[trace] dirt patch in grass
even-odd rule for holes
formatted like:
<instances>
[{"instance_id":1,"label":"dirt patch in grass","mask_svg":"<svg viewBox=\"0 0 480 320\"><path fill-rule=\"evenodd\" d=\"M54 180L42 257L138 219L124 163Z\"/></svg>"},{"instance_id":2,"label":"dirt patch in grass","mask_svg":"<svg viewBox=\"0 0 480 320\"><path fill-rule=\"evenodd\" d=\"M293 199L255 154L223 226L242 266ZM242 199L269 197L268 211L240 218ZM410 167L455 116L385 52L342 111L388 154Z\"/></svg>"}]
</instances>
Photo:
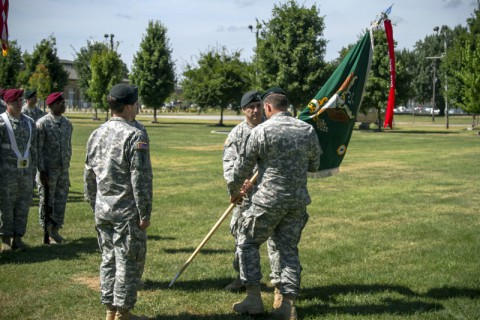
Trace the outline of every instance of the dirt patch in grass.
<instances>
[{"instance_id":1,"label":"dirt patch in grass","mask_svg":"<svg viewBox=\"0 0 480 320\"><path fill-rule=\"evenodd\" d=\"M100 291L100 284L99 277L97 276L76 276L71 279L75 282L86 286L91 289L95 291Z\"/></svg>"}]
</instances>

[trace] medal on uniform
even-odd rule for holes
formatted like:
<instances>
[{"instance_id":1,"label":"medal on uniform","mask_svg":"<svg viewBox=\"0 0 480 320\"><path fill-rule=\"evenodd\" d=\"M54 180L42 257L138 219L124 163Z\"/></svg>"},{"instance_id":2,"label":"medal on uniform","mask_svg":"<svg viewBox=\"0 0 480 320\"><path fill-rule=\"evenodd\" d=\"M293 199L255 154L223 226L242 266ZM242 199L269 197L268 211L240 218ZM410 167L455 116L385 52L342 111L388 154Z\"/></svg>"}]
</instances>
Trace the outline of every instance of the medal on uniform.
<instances>
[{"instance_id":1,"label":"medal on uniform","mask_svg":"<svg viewBox=\"0 0 480 320\"><path fill-rule=\"evenodd\" d=\"M17 159L17 168L21 169L26 168L30 167L29 166L29 159L28 157L26 158L21 158Z\"/></svg>"},{"instance_id":2,"label":"medal on uniform","mask_svg":"<svg viewBox=\"0 0 480 320\"><path fill-rule=\"evenodd\" d=\"M29 151L31 144L32 132L32 128L30 123L28 120L27 122L29 130L29 138L25 150L23 157L20 152L16 141L13 129L11 125L10 121L7 116L6 112L0 115L3 119L6 126L9 138L11 144L11 148L14 152L17 157L17 168L24 169L29 167Z\"/></svg>"}]
</instances>

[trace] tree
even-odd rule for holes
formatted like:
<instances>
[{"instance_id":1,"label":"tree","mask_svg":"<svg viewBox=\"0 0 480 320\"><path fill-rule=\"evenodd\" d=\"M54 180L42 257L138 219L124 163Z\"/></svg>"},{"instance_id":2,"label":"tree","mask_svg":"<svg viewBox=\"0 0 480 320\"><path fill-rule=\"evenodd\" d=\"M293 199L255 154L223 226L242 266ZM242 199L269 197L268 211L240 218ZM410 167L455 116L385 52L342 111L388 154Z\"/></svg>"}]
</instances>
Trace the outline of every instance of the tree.
<instances>
[{"instance_id":1,"label":"tree","mask_svg":"<svg viewBox=\"0 0 480 320\"><path fill-rule=\"evenodd\" d=\"M175 81L174 64L171 55L172 51L166 34L168 30L159 22L149 21L146 35L144 36L140 45L140 49L134 57L131 78L134 84L139 85L139 94L143 104L154 109L154 122L157 123L157 109L161 107L167 97L174 91Z\"/></svg>"},{"instance_id":2,"label":"tree","mask_svg":"<svg viewBox=\"0 0 480 320\"><path fill-rule=\"evenodd\" d=\"M34 74L40 64L44 65L49 74L51 84L50 86L52 91L63 91L64 88L68 81L68 75L60 61L61 60L57 57L56 40L52 35L48 38L43 40L38 44L36 46L32 54L24 53L24 60L25 68L20 75L20 80L22 85L27 85L31 76Z\"/></svg>"},{"instance_id":3,"label":"tree","mask_svg":"<svg viewBox=\"0 0 480 320\"><path fill-rule=\"evenodd\" d=\"M90 61L92 76L88 86L87 93L92 100L96 104L95 108L98 106L102 108L106 111L106 120L108 120L108 105L106 99L108 92L112 86L122 81L123 69L122 61L116 51L106 49L99 53L94 53ZM95 119L97 119L96 108L95 110Z\"/></svg>"},{"instance_id":4,"label":"tree","mask_svg":"<svg viewBox=\"0 0 480 320\"><path fill-rule=\"evenodd\" d=\"M361 107L361 111L366 112L368 109L373 108L377 111L378 130L382 131L382 113L386 108L388 100L390 83L389 58L387 41L384 30L377 30L373 32L374 38L374 50L369 77L367 81L363 101Z\"/></svg>"},{"instance_id":5,"label":"tree","mask_svg":"<svg viewBox=\"0 0 480 320\"><path fill-rule=\"evenodd\" d=\"M477 116L480 112L480 106L478 103L480 96L480 71L478 67L480 60L480 1L477 1L477 7L474 11L471 17L467 19L467 30L458 27L453 30L456 35L453 40L453 44L448 51L443 71L448 73L448 92L449 102L474 116L472 126L478 126L478 121Z\"/></svg>"},{"instance_id":6,"label":"tree","mask_svg":"<svg viewBox=\"0 0 480 320\"><path fill-rule=\"evenodd\" d=\"M272 11L273 18L263 26L260 30L256 52L257 70L261 86L265 89L274 86L279 86L286 90L291 104L295 106L295 110L299 107L306 105L317 92L321 86L328 78L331 70L326 70L325 66L324 57L326 50L326 41L323 37L324 25L324 18L318 14L320 9L315 6L308 8L299 5L293 0L288 0L285 4L275 5Z\"/></svg>"},{"instance_id":7,"label":"tree","mask_svg":"<svg viewBox=\"0 0 480 320\"><path fill-rule=\"evenodd\" d=\"M50 76L50 74L46 66L42 64L39 64L36 69L34 73L30 77L28 83L28 88L35 88L38 97L43 100L43 109L45 112L45 101L48 96L51 92L51 86L52 82Z\"/></svg>"},{"instance_id":8,"label":"tree","mask_svg":"<svg viewBox=\"0 0 480 320\"><path fill-rule=\"evenodd\" d=\"M0 56L0 87L5 88L15 88L20 86L18 77L22 66L22 56L20 48L15 40L11 40L9 43L9 47L7 56Z\"/></svg>"},{"instance_id":9,"label":"tree","mask_svg":"<svg viewBox=\"0 0 480 320\"><path fill-rule=\"evenodd\" d=\"M77 71L78 79L77 86L84 91L86 100L90 99L87 92L92 76L91 65L91 59L95 53L101 53L106 50L108 50L108 47L104 42L88 41L86 47L82 47L79 52L75 51L75 58L73 62L73 68Z\"/></svg>"},{"instance_id":10,"label":"tree","mask_svg":"<svg viewBox=\"0 0 480 320\"><path fill-rule=\"evenodd\" d=\"M219 126L223 126L223 114L224 108L231 104L238 104L244 92L248 90L252 84L249 80L249 69L247 63L239 60L240 52L236 51L231 54L227 53L225 47L211 50L201 54L198 63L198 68L187 63L186 70L183 74L184 78L181 83L185 97L197 103L202 108L209 107L220 107L221 111Z\"/></svg>"}]
</instances>

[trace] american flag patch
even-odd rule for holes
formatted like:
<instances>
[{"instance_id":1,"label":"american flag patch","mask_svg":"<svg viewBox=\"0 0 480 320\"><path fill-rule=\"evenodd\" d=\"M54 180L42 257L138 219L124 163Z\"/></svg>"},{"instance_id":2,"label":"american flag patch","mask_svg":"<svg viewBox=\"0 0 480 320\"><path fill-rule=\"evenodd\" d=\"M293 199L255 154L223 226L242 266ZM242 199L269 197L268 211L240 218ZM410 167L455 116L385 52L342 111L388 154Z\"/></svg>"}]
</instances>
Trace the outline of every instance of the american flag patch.
<instances>
[{"instance_id":1,"label":"american flag patch","mask_svg":"<svg viewBox=\"0 0 480 320\"><path fill-rule=\"evenodd\" d=\"M136 145L136 149L139 150L149 150L149 147L147 142L137 142Z\"/></svg>"}]
</instances>

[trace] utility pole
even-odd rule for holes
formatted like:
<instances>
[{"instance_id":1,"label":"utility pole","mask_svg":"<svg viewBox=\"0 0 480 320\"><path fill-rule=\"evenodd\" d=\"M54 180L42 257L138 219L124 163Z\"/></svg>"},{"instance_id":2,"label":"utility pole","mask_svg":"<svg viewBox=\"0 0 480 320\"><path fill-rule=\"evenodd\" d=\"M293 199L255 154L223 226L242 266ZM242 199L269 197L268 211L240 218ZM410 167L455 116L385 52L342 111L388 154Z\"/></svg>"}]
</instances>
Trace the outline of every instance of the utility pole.
<instances>
[{"instance_id":1,"label":"utility pole","mask_svg":"<svg viewBox=\"0 0 480 320\"><path fill-rule=\"evenodd\" d=\"M256 18L256 22L255 31L254 31L254 27L251 25L248 26L251 32L256 32L255 33L256 45L255 50L254 69L255 67L254 78L254 82L255 86L257 86L258 68L258 61L257 54L259 35L259 30L260 30L262 26L258 20L258 18Z\"/></svg>"}]
</instances>

